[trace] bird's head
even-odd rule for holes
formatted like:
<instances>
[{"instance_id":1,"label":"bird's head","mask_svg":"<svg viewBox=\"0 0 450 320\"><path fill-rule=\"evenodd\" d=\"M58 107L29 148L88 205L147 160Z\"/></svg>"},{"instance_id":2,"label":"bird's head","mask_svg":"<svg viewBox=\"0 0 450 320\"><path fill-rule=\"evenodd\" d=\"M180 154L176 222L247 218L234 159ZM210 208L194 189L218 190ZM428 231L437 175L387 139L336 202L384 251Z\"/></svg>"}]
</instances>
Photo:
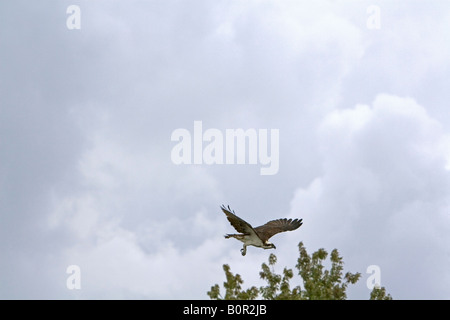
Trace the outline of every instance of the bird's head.
<instances>
[{"instance_id":1,"label":"bird's head","mask_svg":"<svg viewBox=\"0 0 450 320\"><path fill-rule=\"evenodd\" d=\"M276 246L272 243L267 241L265 244L264 248L267 249L276 249Z\"/></svg>"}]
</instances>

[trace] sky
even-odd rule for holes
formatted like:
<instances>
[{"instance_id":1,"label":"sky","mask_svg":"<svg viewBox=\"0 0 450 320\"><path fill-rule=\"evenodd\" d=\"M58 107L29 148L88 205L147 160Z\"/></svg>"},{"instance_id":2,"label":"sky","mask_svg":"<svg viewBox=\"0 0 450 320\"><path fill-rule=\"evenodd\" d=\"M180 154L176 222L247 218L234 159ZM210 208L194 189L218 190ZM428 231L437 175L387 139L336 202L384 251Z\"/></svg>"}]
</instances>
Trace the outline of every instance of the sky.
<instances>
[{"instance_id":1,"label":"sky","mask_svg":"<svg viewBox=\"0 0 450 320\"><path fill-rule=\"evenodd\" d=\"M300 240L310 253L320 248L340 251L346 271L362 273L360 281L346 290L350 299L369 299L372 272L394 299L450 299L450 89L450 3L446 1L350 1L252 0L50 1L4 1L0 2L0 299L206 299L211 286L224 283L223 263L242 276L244 288L263 284L258 273L271 252L277 254L276 272L281 273L284 267L295 268ZM237 214L255 227L276 218L303 218L302 228L275 236L276 251L249 247L245 257L240 255L241 243L222 235L235 232L219 208L228 204ZM256 148L247 140L243 163L227 162L227 133L240 129L256 135ZM269 154L277 168L263 175ZM190 154L190 161L179 162Z\"/></svg>"}]
</instances>

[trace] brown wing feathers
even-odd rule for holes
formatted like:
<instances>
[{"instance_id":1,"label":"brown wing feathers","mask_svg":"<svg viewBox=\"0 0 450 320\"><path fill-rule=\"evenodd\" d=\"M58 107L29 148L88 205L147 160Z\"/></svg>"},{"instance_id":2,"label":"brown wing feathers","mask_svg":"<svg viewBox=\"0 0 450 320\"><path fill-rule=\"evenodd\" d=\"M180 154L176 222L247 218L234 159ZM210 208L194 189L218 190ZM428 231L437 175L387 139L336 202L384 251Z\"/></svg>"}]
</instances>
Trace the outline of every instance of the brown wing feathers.
<instances>
[{"instance_id":1,"label":"brown wing feathers","mask_svg":"<svg viewBox=\"0 0 450 320\"><path fill-rule=\"evenodd\" d=\"M283 218L285 219L279 219L270 221L264 225L254 228L254 229L262 241L266 241L274 235L281 232L290 231L294 230L298 228L302 225L302 219L289 219Z\"/></svg>"},{"instance_id":2,"label":"brown wing feathers","mask_svg":"<svg viewBox=\"0 0 450 320\"><path fill-rule=\"evenodd\" d=\"M230 223L236 230L237 231L244 234L249 234L253 232L255 232L254 231L251 225L242 219L235 215L234 211L232 211L230 207L226 208L223 204L221 207L222 211L226 214L227 218Z\"/></svg>"},{"instance_id":3,"label":"brown wing feathers","mask_svg":"<svg viewBox=\"0 0 450 320\"><path fill-rule=\"evenodd\" d=\"M255 232L262 241L265 242L274 235L281 232L290 231L294 230L298 228L302 225L302 219L279 219L270 221L263 225L258 227L254 228L248 223L235 215L234 211L232 211L230 207L225 207L223 204L221 207L222 211L226 214L228 220L231 224L237 231L245 234L249 234Z\"/></svg>"}]
</instances>

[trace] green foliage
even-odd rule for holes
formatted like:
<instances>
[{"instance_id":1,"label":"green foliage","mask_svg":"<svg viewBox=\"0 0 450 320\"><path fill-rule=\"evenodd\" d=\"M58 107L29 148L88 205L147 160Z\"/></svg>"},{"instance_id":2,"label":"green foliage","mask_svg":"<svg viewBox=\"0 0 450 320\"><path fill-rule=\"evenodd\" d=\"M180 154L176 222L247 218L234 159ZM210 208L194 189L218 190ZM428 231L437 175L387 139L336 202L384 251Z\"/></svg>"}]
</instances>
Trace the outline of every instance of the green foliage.
<instances>
[{"instance_id":1,"label":"green foliage","mask_svg":"<svg viewBox=\"0 0 450 320\"><path fill-rule=\"evenodd\" d=\"M258 295L258 290L256 287L252 287L244 291L242 290L241 285L244 283L239 274L233 275L231 271L229 266L226 264L222 266L226 276L226 282L224 282L225 294L225 298L221 298L219 285L217 284L211 287L211 291L207 292L208 296L212 299L221 300L251 300L255 299Z\"/></svg>"},{"instance_id":2,"label":"green foliage","mask_svg":"<svg viewBox=\"0 0 450 320\"><path fill-rule=\"evenodd\" d=\"M258 288L254 286L246 290L242 290L243 280L239 274L234 275L230 270L229 266L225 264L223 267L226 277L226 281L223 285L225 290L225 296L221 297L219 284L215 284L207 294L211 299L226 300L238 299L243 300L251 300L259 298L267 300L313 300L326 299L343 300L347 298L346 291L349 284L355 284L361 277L361 273L352 273L348 272L344 274L343 259L335 248L330 255L331 268L326 269L324 263L328 256L326 249L320 249L311 255L309 255L301 241L298 246L299 248L299 257L295 266L302 279L302 286L298 285L292 288L290 282L294 275L293 269L284 268L282 274L276 274L274 268L278 258L273 254L269 254L268 264L263 263L261 267L260 276L267 284ZM391 300L392 298L384 288L374 288L369 299L378 300Z\"/></svg>"},{"instance_id":3,"label":"green foliage","mask_svg":"<svg viewBox=\"0 0 450 320\"><path fill-rule=\"evenodd\" d=\"M375 286L372 291L370 295L370 300L392 300L392 298L390 294L387 294L386 296L386 289L383 287L377 287Z\"/></svg>"},{"instance_id":4,"label":"green foliage","mask_svg":"<svg viewBox=\"0 0 450 320\"><path fill-rule=\"evenodd\" d=\"M290 287L289 280L293 278L293 273L292 269L284 268L283 275L279 275L274 272L274 266L276 263L277 259L274 254L270 254L269 259L269 265L262 263L262 270L259 276L267 282L267 286L259 288L259 292L263 299L270 300L285 300L300 299L300 287L296 287L291 290Z\"/></svg>"},{"instance_id":5,"label":"green foliage","mask_svg":"<svg viewBox=\"0 0 450 320\"><path fill-rule=\"evenodd\" d=\"M314 300L326 299L341 300L346 299L346 291L348 284L355 284L359 279L361 275L359 272L354 274L347 272L343 277L343 258L339 256L337 248L332 251L330 256L331 266L330 270L324 270L323 263L329 254L324 249L320 249L312 254L312 256L308 255L307 251L302 242L300 242L299 245L300 256L296 266L303 281L304 286L303 299Z\"/></svg>"}]
</instances>

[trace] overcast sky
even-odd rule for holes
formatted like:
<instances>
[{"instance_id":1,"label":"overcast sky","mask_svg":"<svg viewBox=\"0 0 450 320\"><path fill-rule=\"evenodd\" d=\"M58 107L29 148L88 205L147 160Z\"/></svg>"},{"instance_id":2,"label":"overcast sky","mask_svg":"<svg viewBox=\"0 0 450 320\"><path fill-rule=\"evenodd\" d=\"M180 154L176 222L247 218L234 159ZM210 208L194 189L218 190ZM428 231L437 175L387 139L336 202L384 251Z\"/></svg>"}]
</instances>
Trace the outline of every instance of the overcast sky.
<instances>
[{"instance_id":1,"label":"overcast sky","mask_svg":"<svg viewBox=\"0 0 450 320\"><path fill-rule=\"evenodd\" d=\"M279 259L275 271L295 267L300 240L309 251L337 248L344 258L346 271L363 273L360 282L347 290L350 298L368 299L370 292L366 285L368 266L379 266L382 286L396 299L450 298L450 3L446 1L243 1L239 0L69 1L6 1L0 2L0 298L81 299L124 298L163 299L206 299L211 285L225 281L222 264L230 264L232 272L241 274L245 287L263 284L258 278L261 265L273 251ZM175 129L184 128L194 136L194 121L201 121L204 130L215 129L225 135L226 129L279 130L279 171L274 175L260 175L261 164L175 164L171 155L176 142L170 139ZM223 239L223 234L234 232L219 207L227 204L254 227L276 218L304 218L301 229L275 236L276 251L249 247L245 258L240 255L241 242ZM81 289L68 289L66 267L79 266ZM78 21L67 8L76 4L81 12Z\"/></svg>"}]
</instances>

